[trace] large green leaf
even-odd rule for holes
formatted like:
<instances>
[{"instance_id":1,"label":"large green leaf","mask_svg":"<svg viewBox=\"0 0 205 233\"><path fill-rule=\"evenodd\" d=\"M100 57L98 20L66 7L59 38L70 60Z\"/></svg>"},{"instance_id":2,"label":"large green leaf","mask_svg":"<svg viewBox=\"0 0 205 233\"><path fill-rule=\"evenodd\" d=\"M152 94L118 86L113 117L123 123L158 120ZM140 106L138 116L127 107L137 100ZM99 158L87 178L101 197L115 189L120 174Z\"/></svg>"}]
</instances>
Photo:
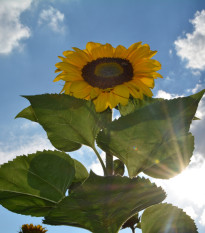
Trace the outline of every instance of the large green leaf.
<instances>
[{"instance_id":1,"label":"large green leaf","mask_svg":"<svg viewBox=\"0 0 205 233\"><path fill-rule=\"evenodd\" d=\"M121 105L120 103L118 109L121 115L124 116L125 116L135 111L152 103L157 102L164 99L160 98L152 98L144 95L142 101L141 99L131 98L129 100L127 105Z\"/></svg>"},{"instance_id":2,"label":"large green leaf","mask_svg":"<svg viewBox=\"0 0 205 233\"><path fill-rule=\"evenodd\" d=\"M14 160L2 165L0 168L0 204L11 211L25 215L40 216L45 216L61 199L65 197L65 193L71 184L75 176L75 167L73 159L68 155L62 152L56 151L44 151L26 156L19 156Z\"/></svg>"},{"instance_id":3,"label":"large green leaf","mask_svg":"<svg viewBox=\"0 0 205 233\"><path fill-rule=\"evenodd\" d=\"M141 225L142 233L178 233L176 232L183 233L196 233L198 232L196 226L194 222L183 210L169 204L164 203L162 204L158 204L150 207L145 210L142 216L141 221Z\"/></svg>"},{"instance_id":4,"label":"large green leaf","mask_svg":"<svg viewBox=\"0 0 205 233\"><path fill-rule=\"evenodd\" d=\"M96 113L94 105L91 101L81 100L83 99L77 99L71 96L62 94L43 94L45 95L27 96L25 97L31 102L31 106L25 109L16 116L26 118L30 120L36 121L41 124L44 129L47 133L49 139L53 145L55 147L60 150L67 151L71 151L76 150L80 148L82 143L83 144L94 148L94 143L96 136L99 131L103 126L103 122L107 115L107 111L100 113Z\"/></svg>"},{"instance_id":5,"label":"large green leaf","mask_svg":"<svg viewBox=\"0 0 205 233\"><path fill-rule=\"evenodd\" d=\"M140 177L131 179L126 177L114 176L102 177L98 176L91 172L89 178L80 186L76 189L67 197L62 200L45 218L44 223L52 225L66 225L75 226L87 229L94 233L117 233L124 222L129 218L138 212L152 205L163 201L166 196L163 190L150 182L148 179L140 178Z\"/></svg>"},{"instance_id":6,"label":"large green leaf","mask_svg":"<svg viewBox=\"0 0 205 233\"><path fill-rule=\"evenodd\" d=\"M204 91L202 91L194 95L186 97L169 100L160 100L138 109L132 113L118 119L109 124L106 129L102 130L98 135L97 140L98 146L119 158L127 166L130 177L135 176L141 171L155 178L169 178L181 172L189 163L194 147L194 138L189 132L190 125L197 109L198 104L203 95Z\"/></svg>"}]
</instances>

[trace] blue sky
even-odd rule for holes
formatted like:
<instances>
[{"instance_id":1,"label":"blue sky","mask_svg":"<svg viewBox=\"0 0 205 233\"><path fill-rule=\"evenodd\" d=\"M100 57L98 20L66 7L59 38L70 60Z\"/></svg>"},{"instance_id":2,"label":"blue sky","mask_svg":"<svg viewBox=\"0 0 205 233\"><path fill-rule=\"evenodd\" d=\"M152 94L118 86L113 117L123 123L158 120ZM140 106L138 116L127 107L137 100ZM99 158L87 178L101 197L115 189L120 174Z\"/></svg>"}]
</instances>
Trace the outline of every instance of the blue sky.
<instances>
[{"instance_id":1,"label":"blue sky","mask_svg":"<svg viewBox=\"0 0 205 233\"><path fill-rule=\"evenodd\" d=\"M158 50L158 54L154 57L161 62L163 68L160 72L164 78L157 81L153 92L155 97L171 98L189 95L205 88L205 0L199 0L95 0L0 0L0 68L1 72L0 131L0 164L12 159L18 155L33 153L37 150L53 149L44 132L40 126L22 119L14 119L15 115L28 105L27 101L19 95L30 95L46 93L59 93L62 87L62 83L53 83L55 63L59 62L58 56L64 51L76 47L83 49L88 41L104 43L110 43L114 46L121 44L127 47L136 42L141 41L149 44L152 50ZM203 98L196 115L202 119L194 123L191 128L191 132L195 135L195 150L192 162L188 169L177 177L168 181L156 181L168 191L167 202L172 203L182 208L194 218L200 233L205 232L205 190L203 186L205 175L205 147L204 143L205 117L205 98ZM33 218L12 213L0 206L0 232L5 233L17 232L22 224L28 223L41 224L41 218ZM84 147L78 152L70 154L78 159L88 167L100 174L99 165L93 153L88 148ZM48 233L61 232L89 232L77 228L46 226ZM124 233L132 231L123 230Z\"/></svg>"}]
</instances>

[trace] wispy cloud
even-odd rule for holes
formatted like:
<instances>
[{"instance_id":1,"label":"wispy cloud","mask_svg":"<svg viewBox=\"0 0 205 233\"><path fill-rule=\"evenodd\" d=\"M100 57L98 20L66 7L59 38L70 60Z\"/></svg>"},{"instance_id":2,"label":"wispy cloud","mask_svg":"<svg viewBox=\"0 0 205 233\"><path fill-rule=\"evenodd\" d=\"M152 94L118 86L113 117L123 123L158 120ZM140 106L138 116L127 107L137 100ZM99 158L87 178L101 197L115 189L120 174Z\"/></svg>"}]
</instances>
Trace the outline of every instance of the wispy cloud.
<instances>
[{"instance_id":1,"label":"wispy cloud","mask_svg":"<svg viewBox=\"0 0 205 233\"><path fill-rule=\"evenodd\" d=\"M23 155L27 155L33 153L37 151L41 151L51 149L49 150L54 150L54 148L51 144L49 140L47 138L45 133L40 133L35 131L38 130L39 125L37 123L29 122L25 122L27 123L19 124L17 128L8 132L8 140L6 141L0 141L0 164L2 164L8 162L8 161L13 159L17 156ZM21 135L17 135L16 131L21 131L22 133ZM36 133L32 134L30 134L34 132Z\"/></svg>"},{"instance_id":2,"label":"wispy cloud","mask_svg":"<svg viewBox=\"0 0 205 233\"><path fill-rule=\"evenodd\" d=\"M190 22L194 27L194 29L192 33L187 33L184 38L179 38L174 42L177 53L177 54L182 60L186 60L187 62L187 68L189 68L201 70L205 70L205 18L205 10L200 11L202 12L196 11L194 19L190 20Z\"/></svg>"},{"instance_id":3,"label":"wispy cloud","mask_svg":"<svg viewBox=\"0 0 205 233\"><path fill-rule=\"evenodd\" d=\"M57 32L63 33L65 31L64 18L64 14L62 13L58 10L50 6L48 9L45 9L41 11L39 18L38 24L40 25L44 24L48 25L48 26L52 31Z\"/></svg>"},{"instance_id":4,"label":"wispy cloud","mask_svg":"<svg viewBox=\"0 0 205 233\"><path fill-rule=\"evenodd\" d=\"M31 33L29 28L21 23L20 17L21 13L28 9L30 7L32 0L1 0L0 13L0 53L3 54L9 54L15 48L22 48L23 44L22 43L22 39L26 39L30 37Z\"/></svg>"},{"instance_id":5,"label":"wispy cloud","mask_svg":"<svg viewBox=\"0 0 205 233\"><path fill-rule=\"evenodd\" d=\"M172 94L164 91L163 90L159 90L157 93L156 98L172 99L174 98L183 97L181 96L176 94Z\"/></svg>"}]
</instances>

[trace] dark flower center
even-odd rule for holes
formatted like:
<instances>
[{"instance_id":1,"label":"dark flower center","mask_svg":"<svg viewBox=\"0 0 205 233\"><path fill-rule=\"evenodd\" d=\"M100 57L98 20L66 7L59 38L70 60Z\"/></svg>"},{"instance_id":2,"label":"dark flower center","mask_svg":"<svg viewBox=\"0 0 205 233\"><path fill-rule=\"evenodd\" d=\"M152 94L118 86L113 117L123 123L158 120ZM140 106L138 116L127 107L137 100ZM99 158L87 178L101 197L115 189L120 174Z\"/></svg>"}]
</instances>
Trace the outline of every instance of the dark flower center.
<instances>
[{"instance_id":1,"label":"dark flower center","mask_svg":"<svg viewBox=\"0 0 205 233\"><path fill-rule=\"evenodd\" d=\"M106 57L102 58L99 58L88 63L83 67L82 72L82 76L84 80L94 87L99 87L97 88L103 89L112 88L125 82L132 80L133 76L133 68L130 62L126 59L118 58L113 58Z\"/></svg>"}]
</instances>

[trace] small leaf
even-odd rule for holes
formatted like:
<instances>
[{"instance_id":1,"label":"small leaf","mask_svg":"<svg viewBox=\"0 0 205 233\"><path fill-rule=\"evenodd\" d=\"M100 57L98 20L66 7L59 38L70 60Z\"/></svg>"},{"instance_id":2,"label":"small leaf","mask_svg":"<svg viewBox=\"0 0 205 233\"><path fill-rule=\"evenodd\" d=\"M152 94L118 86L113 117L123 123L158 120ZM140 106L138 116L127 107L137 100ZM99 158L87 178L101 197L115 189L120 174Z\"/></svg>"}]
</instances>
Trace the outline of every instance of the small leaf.
<instances>
[{"instance_id":1,"label":"small leaf","mask_svg":"<svg viewBox=\"0 0 205 233\"><path fill-rule=\"evenodd\" d=\"M122 226L122 229L128 228L135 229L135 225L138 225L140 221L140 219L138 213L137 214L128 219Z\"/></svg>"},{"instance_id":2,"label":"small leaf","mask_svg":"<svg viewBox=\"0 0 205 233\"><path fill-rule=\"evenodd\" d=\"M97 137L97 143L100 148L116 156L127 166L129 174L131 177L135 176L142 171L152 177L166 179L174 176L181 172L189 163L194 147L194 138L189 132L190 125L197 109L198 104L204 93L204 90L194 95L186 97L169 100L162 100L147 105L129 114L114 121L107 126L107 128L100 131Z\"/></svg>"},{"instance_id":3,"label":"small leaf","mask_svg":"<svg viewBox=\"0 0 205 233\"><path fill-rule=\"evenodd\" d=\"M70 186L75 175L75 169L73 159L68 155L62 152L56 151L44 151L26 156L17 156L14 160L2 165L0 168L0 204L11 211L21 214L36 216L45 216L61 199L65 197L65 193L68 187Z\"/></svg>"},{"instance_id":4,"label":"small leaf","mask_svg":"<svg viewBox=\"0 0 205 233\"><path fill-rule=\"evenodd\" d=\"M200 118L199 118L195 116L194 116L193 120L200 120Z\"/></svg>"},{"instance_id":5,"label":"small leaf","mask_svg":"<svg viewBox=\"0 0 205 233\"><path fill-rule=\"evenodd\" d=\"M43 94L45 95L28 96L24 97L30 101L31 105L32 106L27 108L17 115L17 117L22 117L26 118L30 120L35 120L32 114L32 110L34 112L35 118L42 126L47 133L49 139L55 148L64 151L71 151L76 150L80 148L82 143L83 144L94 148L94 144L95 138L97 134L104 125L104 119L107 114L107 111L100 113L96 113L94 105L91 101L81 100L83 99L77 99L71 96L62 94L59 95L55 94Z\"/></svg>"},{"instance_id":6,"label":"small leaf","mask_svg":"<svg viewBox=\"0 0 205 233\"><path fill-rule=\"evenodd\" d=\"M129 218L138 212L152 205L163 201L166 196L163 190L150 182L148 179L141 178L139 177L131 179L126 177L114 176L109 176L105 177L97 176L92 171L89 177L82 185L77 188L67 197L62 200L45 218L44 223L52 225L65 225L81 227L97 233L117 233L124 222Z\"/></svg>"},{"instance_id":7,"label":"small leaf","mask_svg":"<svg viewBox=\"0 0 205 233\"><path fill-rule=\"evenodd\" d=\"M113 166L114 175L118 175L123 176L125 169L125 167L123 163L118 159L116 159L115 161L114 159Z\"/></svg>"},{"instance_id":8,"label":"small leaf","mask_svg":"<svg viewBox=\"0 0 205 233\"><path fill-rule=\"evenodd\" d=\"M141 223L142 233L178 233L176 232L183 233L198 233L196 226L194 222L183 210L169 204L163 203L164 204L159 204L152 206L148 208L144 211L142 216Z\"/></svg>"}]
</instances>

